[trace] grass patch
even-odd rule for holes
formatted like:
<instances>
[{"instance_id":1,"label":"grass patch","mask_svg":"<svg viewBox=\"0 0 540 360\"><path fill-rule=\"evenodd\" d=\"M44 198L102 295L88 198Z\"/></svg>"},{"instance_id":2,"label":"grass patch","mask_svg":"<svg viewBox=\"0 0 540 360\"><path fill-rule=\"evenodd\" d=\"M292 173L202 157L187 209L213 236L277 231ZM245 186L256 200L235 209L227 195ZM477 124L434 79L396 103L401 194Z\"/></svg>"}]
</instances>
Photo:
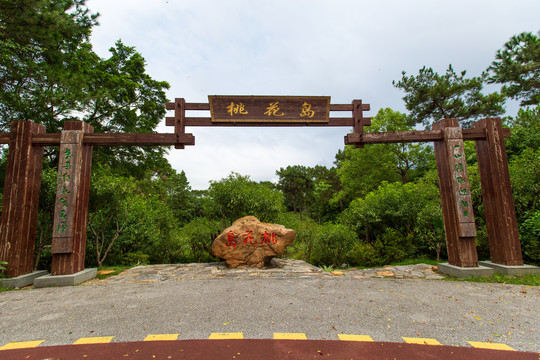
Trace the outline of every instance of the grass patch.
<instances>
[{"instance_id":1,"label":"grass patch","mask_svg":"<svg viewBox=\"0 0 540 360\"><path fill-rule=\"evenodd\" d=\"M0 287L0 292L2 292L14 290L15 289L11 288Z\"/></svg>"},{"instance_id":2,"label":"grass patch","mask_svg":"<svg viewBox=\"0 0 540 360\"><path fill-rule=\"evenodd\" d=\"M540 275L511 276L499 274L495 274L489 277L475 277L477 276L466 278L457 278L452 276L448 276L443 280L452 281L464 281L468 282L489 283L493 283L512 284L517 285L536 286L540 286Z\"/></svg>"},{"instance_id":3,"label":"grass patch","mask_svg":"<svg viewBox=\"0 0 540 360\"><path fill-rule=\"evenodd\" d=\"M133 267L134 266L129 266L120 265L116 266L105 266L98 268L98 272L101 271L113 271L113 272L109 274L103 275L98 274L96 278L101 280L109 277L117 275L126 270Z\"/></svg>"},{"instance_id":4,"label":"grass patch","mask_svg":"<svg viewBox=\"0 0 540 360\"><path fill-rule=\"evenodd\" d=\"M325 265L321 265L320 267L324 272L328 272L330 273L336 270L336 268L332 265L327 266Z\"/></svg>"},{"instance_id":5,"label":"grass patch","mask_svg":"<svg viewBox=\"0 0 540 360\"><path fill-rule=\"evenodd\" d=\"M394 263L390 264L393 266L397 266L410 265L420 264L437 265L437 261L429 258L420 257L422 258L419 258L409 259Z\"/></svg>"}]
</instances>

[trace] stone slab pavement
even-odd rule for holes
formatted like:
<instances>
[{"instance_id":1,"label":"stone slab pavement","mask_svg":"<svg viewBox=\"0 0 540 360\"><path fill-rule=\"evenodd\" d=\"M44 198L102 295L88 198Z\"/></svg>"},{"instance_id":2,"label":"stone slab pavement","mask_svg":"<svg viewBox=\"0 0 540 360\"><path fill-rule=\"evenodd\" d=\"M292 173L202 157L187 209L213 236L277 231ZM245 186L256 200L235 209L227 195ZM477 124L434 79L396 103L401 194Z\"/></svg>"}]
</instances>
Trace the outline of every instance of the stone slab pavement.
<instances>
[{"instance_id":1,"label":"stone slab pavement","mask_svg":"<svg viewBox=\"0 0 540 360\"><path fill-rule=\"evenodd\" d=\"M0 347L11 342L46 340L40 346L72 344L80 338L95 337L113 337L112 342L142 341L150 334L177 334L179 339L208 339L212 333L240 333L244 339L272 339L275 333L302 333L310 340L339 340L341 335L366 335L377 341L404 343L404 338L435 339L443 345L471 347L471 342L503 343L519 351L540 352L540 288L502 284L474 283L405 278L401 279L343 276L335 276L317 271L297 271L295 276L289 276L293 270L283 273L276 270L273 276L264 271L258 276L238 270L219 275L206 268L207 276L196 278L197 270L178 277L163 276L175 266L150 266L136 268L122 275L80 286L21 290L0 293Z\"/></svg>"}]
</instances>

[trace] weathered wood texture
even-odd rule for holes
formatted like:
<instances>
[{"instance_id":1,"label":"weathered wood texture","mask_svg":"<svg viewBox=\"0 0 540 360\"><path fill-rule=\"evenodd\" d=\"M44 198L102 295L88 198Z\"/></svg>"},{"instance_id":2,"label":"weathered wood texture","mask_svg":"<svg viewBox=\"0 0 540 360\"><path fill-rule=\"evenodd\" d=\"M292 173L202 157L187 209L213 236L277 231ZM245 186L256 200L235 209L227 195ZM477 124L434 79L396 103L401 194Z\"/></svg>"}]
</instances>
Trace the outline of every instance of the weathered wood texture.
<instances>
[{"instance_id":1,"label":"weathered wood texture","mask_svg":"<svg viewBox=\"0 0 540 360\"><path fill-rule=\"evenodd\" d=\"M309 120L295 119L290 119L286 121L280 121L274 118L271 122L262 123L259 121L245 121L247 120L238 121L233 119L219 122L213 122L211 117L193 117L185 116L183 119L183 126L194 126L198 127L215 126L264 127L286 127L309 126L313 127L328 126L349 126L353 127L355 123L353 116L347 117L330 117L327 122L310 122ZM210 111L210 103L184 103L184 111ZM329 104L329 111L338 112L348 112L353 115L354 104ZM177 105L180 99L176 99L176 101L167 103L166 106L167 110L175 110L175 117L166 117L166 126L175 126L178 116L176 112ZM361 111L370 111L370 104L363 104L359 101ZM363 117L366 125L372 119Z\"/></svg>"},{"instance_id":2,"label":"weathered wood texture","mask_svg":"<svg viewBox=\"0 0 540 360\"><path fill-rule=\"evenodd\" d=\"M62 130L61 137L57 182L56 198L53 225L52 245L51 250L52 254L71 253L73 249L74 221L74 210L76 206L79 187L82 157L82 146L83 134L82 130Z\"/></svg>"},{"instance_id":3,"label":"weathered wood texture","mask_svg":"<svg viewBox=\"0 0 540 360\"><path fill-rule=\"evenodd\" d=\"M460 228L458 210L456 204L458 201L454 192L453 182L456 181L451 170L450 156L454 155L449 153L447 141L443 140L439 140L434 142L439 181L441 200L449 261L449 264L461 267L476 267L478 264L478 260L474 236L466 237L460 236ZM458 121L454 119L443 119L433 124L433 130L442 130L446 128L458 127Z\"/></svg>"},{"instance_id":4,"label":"weathered wood texture","mask_svg":"<svg viewBox=\"0 0 540 360\"><path fill-rule=\"evenodd\" d=\"M209 103L185 103L185 110L198 110L205 111L203 110L209 111L210 107ZM329 111L342 111L353 112L353 103L349 104L330 104ZM169 102L165 104L167 110L175 110L175 102ZM370 111L370 105L368 104L362 104L362 111Z\"/></svg>"},{"instance_id":5,"label":"weathered wood texture","mask_svg":"<svg viewBox=\"0 0 540 360\"><path fill-rule=\"evenodd\" d=\"M182 137L185 136L185 126L184 122L185 116L185 107L186 103L184 98L175 98L175 111L174 124L176 139L177 144L175 144L175 149L184 149L185 147L182 141ZM193 144L187 144L190 145L194 145L194 141Z\"/></svg>"},{"instance_id":6,"label":"weathered wood texture","mask_svg":"<svg viewBox=\"0 0 540 360\"><path fill-rule=\"evenodd\" d=\"M161 145L165 146L178 144L178 142L187 145L194 145L194 136L191 134L184 134L182 135L162 133L125 133L119 134L97 133L85 133L83 140L83 145L98 146L156 146ZM54 146L60 145L60 133L52 133L48 134L42 134L38 135L33 138L33 144Z\"/></svg>"},{"instance_id":7,"label":"weathered wood texture","mask_svg":"<svg viewBox=\"0 0 540 360\"><path fill-rule=\"evenodd\" d=\"M6 276L14 277L31 272L33 268L34 250L40 186L43 154L43 147L32 144L32 137L36 134L45 133L45 126L25 121L12 121L5 180L2 212L0 222L0 260L8 262Z\"/></svg>"},{"instance_id":8,"label":"weathered wood texture","mask_svg":"<svg viewBox=\"0 0 540 360\"><path fill-rule=\"evenodd\" d=\"M356 143L370 144L393 143L429 142L434 141L439 141L444 139L444 132L439 129L434 129L432 130L410 131L375 133L365 133L361 134L353 133L348 134L345 141L348 146ZM485 139L486 135L484 129L462 129L463 137L464 140L472 140ZM502 133L503 137L510 137L510 129L502 129Z\"/></svg>"},{"instance_id":9,"label":"weathered wood texture","mask_svg":"<svg viewBox=\"0 0 540 360\"><path fill-rule=\"evenodd\" d=\"M51 274L56 275L72 274L84 270L84 264L85 260L88 208L91 173L92 154L93 146L82 145L80 152L80 169L72 169L79 172L79 183L73 206L68 210L73 213L72 251L68 253L57 253L53 254ZM94 132L91 125L78 121L71 121L64 124L64 129L68 131L75 130L79 130L86 134Z\"/></svg>"},{"instance_id":10,"label":"weathered wood texture","mask_svg":"<svg viewBox=\"0 0 540 360\"><path fill-rule=\"evenodd\" d=\"M454 197L454 204L457 216L459 233L459 237L476 237L476 227L473 213L472 200L466 163L465 158L463 138L462 133L462 129L458 127L448 127L443 129L445 137L446 148L448 156L451 178L452 190Z\"/></svg>"},{"instance_id":11,"label":"weathered wood texture","mask_svg":"<svg viewBox=\"0 0 540 360\"><path fill-rule=\"evenodd\" d=\"M476 141L476 147L485 213L491 259L495 263L505 265L523 265L521 247L518 234L518 230L514 203L510 181L506 151L504 142L502 124L500 119L489 118L481 120L473 125L476 129L485 131L486 137Z\"/></svg>"},{"instance_id":12,"label":"weathered wood texture","mask_svg":"<svg viewBox=\"0 0 540 360\"><path fill-rule=\"evenodd\" d=\"M83 141L85 145L102 146L138 146L173 145L180 143L187 145L195 145L193 134L155 134L138 133L108 134L98 133L96 134L86 134ZM391 143L430 142L444 139L443 130L423 130L421 131L387 132L383 133L365 133L361 134L351 133L346 135L346 144L353 144L359 142L366 144ZM185 117L184 126L240 126L244 127L259 126L267 126L255 123L212 123L210 118L193 118ZM330 118L329 123L324 125L320 124L273 123L271 126L336 126L354 126L353 118ZM32 143L36 145L60 145L60 133L52 133L50 134L38 134L33 137ZM463 129L463 140L474 140L485 139L485 130L476 129ZM9 142L9 134L0 134L0 144ZM167 117L167 126L175 126L175 117ZM502 128L502 137L510 137L510 129ZM362 118L366 121L370 121L370 118Z\"/></svg>"}]
</instances>

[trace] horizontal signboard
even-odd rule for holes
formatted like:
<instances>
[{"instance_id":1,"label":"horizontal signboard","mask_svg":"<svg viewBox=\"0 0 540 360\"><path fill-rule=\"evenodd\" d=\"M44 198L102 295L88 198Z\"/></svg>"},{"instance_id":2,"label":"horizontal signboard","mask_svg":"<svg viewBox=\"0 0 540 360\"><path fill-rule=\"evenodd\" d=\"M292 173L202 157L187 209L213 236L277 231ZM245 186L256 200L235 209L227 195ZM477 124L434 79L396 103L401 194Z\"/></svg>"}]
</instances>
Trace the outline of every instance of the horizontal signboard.
<instances>
[{"instance_id":1,"label":"horizontal signboard","mask_svg":"<svg viewBox=\"0 0 540 360\"><path fill-rule=\"evenodd\" d=\"M213 122L255 122L262 123L266 122L301 123L327 123L329 118L330 97L320 96L226 96L216 95L208 97L210 106L211 116Z\"/></svg>"}]
</instances>

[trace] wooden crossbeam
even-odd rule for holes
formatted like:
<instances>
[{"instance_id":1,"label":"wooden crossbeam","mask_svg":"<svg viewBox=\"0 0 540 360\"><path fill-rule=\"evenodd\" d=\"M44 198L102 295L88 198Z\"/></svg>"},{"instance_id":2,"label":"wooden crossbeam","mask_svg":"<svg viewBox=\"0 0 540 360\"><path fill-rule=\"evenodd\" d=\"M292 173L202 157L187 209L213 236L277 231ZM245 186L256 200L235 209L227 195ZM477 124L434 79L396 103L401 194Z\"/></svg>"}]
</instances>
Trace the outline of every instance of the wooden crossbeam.
<instances>
[{"instance_id":1,"label":"wooden crossbeam","mask_svg":"<svg viewBox=\"0 0 540 360\"><path fill-rule=\"evenodd\" d=\"M209 103L185 103L185 110L205 110L210 111ZM330 104L330 111L353 111L353 104ZM175 102L169 102L165 104L167 110L175 110ZM370 104L362 104L362 111L370 111Z\"/></svg>"},{"instance_id":2,"label":"wooden crossbeam","mask_svg":"<svg viewBox=\"0 0 540 360\"><path fill-rule=\"evenodd\" d=\"M179 144L190 145L194 145L195 142L193 134L183 134L179 136L177 134L145 133L121 133L116 134L106 133L84 133L83 143L86 145L99 146L130 146L175 145ZM36 145L53 146L60 144L60 133L51 133L47 134L40 134L32 136L32 144ZM0 144L7 144L9 141L10 134L0 134Z\"/></svg>"},{"instance_id":3,"label":"wooden crossbeam","mask_svg":"<svg viewBox=\"0 0 540 360\"><path fill-rule=\"evenodd\" d=\"M360 134L354 133L348 134L345 138L347 145L358 143L369 144L392 143L428 142L443 140L444 138L443 130L423 130L421 131L386 132L384 133L366 133ZM482 129L463 129L463 140L477 140L486 138L486 132ZM503 129L503 137L510 137L510 129Z\"/></svg>"},{"instance_id":4,"label":"wooden crossbeam","mask_svg":"<svg viewBox=\"0 0 540 360\"><path fill-rule=\"evenodd\" d=\"M296 127L300 126L321 127L325 127L329 126L336 127L350 126L351 128L354 124L354 121L352 117L341 117L329 118L329 123L323 123L293 122L282 123L282 122L263 123L259 122L237 122L233 121L227 122L212 122L211 117L186 117L184 120L184 126L206 127L213 126L227 126L250 127L256 126L257 127L288 127L292 126ZM174 126L175 118L173 117L166 117L166 126ZM370 119L369 117L364 119Z\"/></svg>"},{"instance_id":5,"label":"wooden crossbeam","mask_svg":"<svg viewBox=\"0 0 540 360\"><path fill-rule=\"evenodd\" d=\"M334 127L349 126L354 127L354 121L353 117L335 117L329 118L329 123L322 123L304 122L300 121L296 122L282 122L274 121L270 123L252 122L238 122L234 121L212 122L211 117L184 117L184 126L204 127L215 126L264 127L289 127L308 126L323 127L330 126ZM185 103L184 110L199 111L210 111L210 107L209 103ZM331 111L345 111L352 112L354 108L352 104L330 104L329 109ZM176 122L175 117L166 117L166 126L175 126ZM175 110L175 102L170 102L166 104L166 110ZM362 104L362 111L370 111L370 104ZM366 122L370 122L371 118L364 118Z\"/></svg>"}]
</instances>

